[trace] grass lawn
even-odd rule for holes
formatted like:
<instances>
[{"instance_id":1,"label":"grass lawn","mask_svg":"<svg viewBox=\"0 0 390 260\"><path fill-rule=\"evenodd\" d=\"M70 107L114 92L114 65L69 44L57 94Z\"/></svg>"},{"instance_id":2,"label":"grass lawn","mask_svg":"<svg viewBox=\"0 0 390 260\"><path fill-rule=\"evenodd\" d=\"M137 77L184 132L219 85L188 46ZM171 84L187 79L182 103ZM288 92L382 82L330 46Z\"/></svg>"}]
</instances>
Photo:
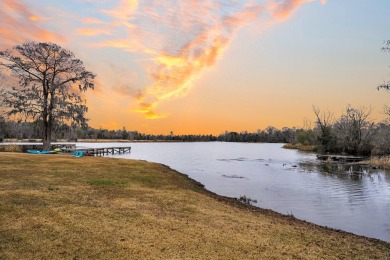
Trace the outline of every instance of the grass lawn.
<instances>
[{"instance_id":1,"label":"grass lawn","mask_svg":"<svg viewBox=\"0 0 390 260\"><path fill-rule=\"evenodd\" d=\"M320 227L269 211L246 206L232 199L224 198L206 191L195 182L167 167L142 161L91 157L75 158L63 155L35 155L16 153L0 153L0 259L54 259L58 258L79 259L258 259L266 258L287 259L376 259L390 259L390 244L346 233Z\"/></svg>"}]
</instances>

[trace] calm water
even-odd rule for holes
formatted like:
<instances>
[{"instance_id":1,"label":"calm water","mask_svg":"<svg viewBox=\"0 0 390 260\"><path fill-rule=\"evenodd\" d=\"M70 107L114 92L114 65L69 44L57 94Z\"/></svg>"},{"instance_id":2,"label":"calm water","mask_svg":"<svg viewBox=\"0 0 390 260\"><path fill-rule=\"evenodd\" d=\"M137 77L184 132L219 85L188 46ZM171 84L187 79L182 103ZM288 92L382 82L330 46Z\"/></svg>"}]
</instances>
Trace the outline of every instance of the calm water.
<instances>
[{"instance_id":1,"label":"calm water","mask_svg":"<svg viewBox=\"0 0 390 260\"><path fill-rule=\"evenodd\" d=\"M126 146L132 145L132 154L117 155L118 158L139 159L165 164L178 171L186 174L205 185L206 188L218 194L237 198L244 195L257 200L256 206L273 210L285 214L292 214L298 218L321 225L343 230L362 235L376 238L390 242L390 173L361 168L323 164L317 161L314 154L303 153L295 150L282 149L280 144L263 144L223 143L214 142L210 143L133 143L129 144L117 143L78 143L78 146L93 147Z\"/></svg>"}]
</instances>

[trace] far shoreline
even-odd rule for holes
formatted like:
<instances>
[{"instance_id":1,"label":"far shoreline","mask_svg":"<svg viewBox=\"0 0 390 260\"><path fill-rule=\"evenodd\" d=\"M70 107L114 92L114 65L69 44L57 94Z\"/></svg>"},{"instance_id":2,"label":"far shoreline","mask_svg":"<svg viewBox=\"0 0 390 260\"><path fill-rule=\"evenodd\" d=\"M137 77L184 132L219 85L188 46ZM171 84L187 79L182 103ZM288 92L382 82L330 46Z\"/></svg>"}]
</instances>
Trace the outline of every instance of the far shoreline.
<instances>
[{"instance_id":1,"label":"far shoreline","mask_svg":"<svg viewBox=\"0 0 390 260\"><path fill-rule=\"evenodd\" d=\"M85 143L185 143L218 142L222 141L193 141L171 140L138 140L116 139L79 139L76 141L67 140L63 139L57 139L51 143L66 143L70 144ZM390 156L369 156L361 162L354 164L359 165L369 166L376 169L390 170ZM318 147L314 145L306 145L286 143L281 143L283 149L288 149L311 153L320 154L318 151ZM16 145L24 143L42 144L42 139L4 139L0 142L0 146L3 146L16 144ZM262 144L262 142L234 142L237 143L251 143ZM18 152L11 149L10 151Z\"/></svg>"}]
</instances>

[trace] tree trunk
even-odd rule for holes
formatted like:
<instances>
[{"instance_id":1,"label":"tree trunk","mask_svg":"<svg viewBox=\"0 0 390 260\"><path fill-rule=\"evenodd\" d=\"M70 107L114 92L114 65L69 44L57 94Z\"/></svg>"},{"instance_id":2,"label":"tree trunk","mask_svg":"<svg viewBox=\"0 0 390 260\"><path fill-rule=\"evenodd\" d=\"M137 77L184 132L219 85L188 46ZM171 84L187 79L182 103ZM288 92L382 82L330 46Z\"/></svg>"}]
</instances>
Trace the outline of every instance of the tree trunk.
<instances>
[{"instance_id":1,"label":"tree trunk","mask_svg":"<svg viewBox=\"0 0 390 260\"><path fill-rule=\"evenodd\" d=\"M47 115L44 115L42 119L43 119L43 150L50 150L51 148L51 135L50 126L49 122L48 117ZM45 111L44 114L46 114Z\"/></svg>"},{"instance_id":2,"label":"tree trunk","mask_svg":"<svg viewBox=\"0 0 390 260\"><path fill-rule=\"evenodd\" d=\"M45 122L45 129L44 133L47 133L44 135L43 146L43 150L51 150L51 135L53 123L52 125L53 118L52 120L52 115L49 113L47 122Z\"/></svg>"},{"instance_id":3,"label":"tree trunk","mask_svg":"<svg viewBox=\"0 0 390 260\"><path fill-rule=\"evenodd\" d=\"M51 150L51 140L44 140L43 143L43 150Z\"/></svg>"},{"instance_id":4,"label":"tree trunk","mask_svg":"<svg viewBox=\"0 0 390 260\"><path fill-rule=\"evenodd\" d=\"M49 122L45 120L44 122L43 141L43 150L51 150L51 127Z\"/></svg>"},{"instance_id":5,"label":"tree trunk","mask_svg":"<svg viewBox=\"0 0 390 260\"><path fill-rule=\"evenodd\" d=\"M50 113L48 110L48 92L45 85L44 86L45 82L43 82L44 103L43 106L43 118L42 116L43 124L43 150L50 150L51 148L51 132Z\"/></svg>"}]
</instances>

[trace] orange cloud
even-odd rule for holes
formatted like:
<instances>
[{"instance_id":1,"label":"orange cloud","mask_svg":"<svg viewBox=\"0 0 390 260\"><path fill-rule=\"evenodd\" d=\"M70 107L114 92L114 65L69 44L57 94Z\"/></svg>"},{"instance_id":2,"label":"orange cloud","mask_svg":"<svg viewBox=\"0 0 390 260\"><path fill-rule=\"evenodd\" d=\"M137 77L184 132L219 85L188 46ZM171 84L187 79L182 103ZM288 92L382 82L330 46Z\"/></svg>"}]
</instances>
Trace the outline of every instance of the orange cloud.
<instances>
[{"instance_id":1,"label":"orange cloud","mask_svg":"<svg viewBox=\"0 0 390 260\"><path fill-rule=\"evenodd\" d=\"M165 1L149 0L142 1L130 0L121 0L116 8L100 11L109 17L109 25L118 31L127 32L128 37L116 39L109 39L94 45L98 47L110 47L119 48L131 52L141 52L150 56L151 62L145 64L145 69L152 81L150 85L144 87L142 94L138 95L137 101L140 108L136 111L151 119L162 117L155 110L160 102L174 98L186 95L193 85L194 81L198 79L205 70L213 67L226 49L240 27L256 19L264 12L269 12L271 16L281 20L288 18L300 5L317 0L285 0L279 1L271 0L261 4L248 0L244 1L226 0L222 2L205 0L189 1L170 0ZM92 23L99 21L88 20ZM120 88L121 93L125 89ZM320 1L325 4L325 0Z\"/></svg>"},{"instance_id":2,"label":"orange cloud","mask_svg":"<svg viewBox=\"0 0 390 260\"><path fill-rule=\"evenodd\" d=\"M235 9L238 4L233 1L226 8L216 1L204 1L168 1L164 2L158 1L132 2L122 1L118 7L104 12L112 18L111 26L122 24L127 27L129 38L107 40L98 44L97 46L121 48L127 51L139 51L150 55L153 62L147 64L145 68L153 82L143 90L143 94L138 96L137 101L140 107L137 111L144 114L148 118L161 118L154 110L159 102L187 94L194 82L206 68L212 67L226 48L239 27L248 21L256 18L261 9L258 5L245 5ZM131 8L124 8L127 4Z\"/></svg>"},{"instance_id":3,"label":"orange cloud","mask_svg":"<svg viewBox=\"0 0 390 260\"><path fill-rule=\"evenodd\" d=\"M270 2L267 4L268 8L271 12L272 16L273 16L280 20L284 20L290 17L293 12L297 9L303 4L316 1L317 0L285 0L281 2ZM326 0L320 0L322 4L326 4Z\"/></svg>"},{"instance_id":4,"label":"orange cloud","mask_svg":"<svg viewBox=\"0 0 390 260\"><path fill-rule=\"evenodd\" d=\"M105 35L109 35L111 34L111 30L102 28L81 28L76 30L79 35L88 36L95 36L103 34Z\"/></svg>"},{"instance_id":5,"label":"orange cloud","mask_svg":"<svg viewBox=\"0 0 390 260\"><path fill-rule=\"evenodd\" d=\"M46 20L46 18L40 17L38 17L34 15L33 15L29 17L29 20L34 22Z\"/></svg>"},{"instance_id":6,"label":"orange cloud","mask_svg":"<svg viewBox=\"0 0 390 260\"><path fill-rule=\"evenodd\" d=\"M86 18L82 18L82 22L88 24L103 24L104 22L96 18L92 17L84 17Z\"/></svg>"},{"instance_id":7,"label":"orange cloud","mask_svg":"<svg viewBox=\"0 0 390 260\"><path fill-rule=\"evenodd\" d=\"M137 9L138 5L138 0L122 0L119 5L115 8L108 10L101 10L99 11L111 17L115 18L115 22L108 22L108 23L92 17L83 18L82 21L83 23L97 25L106 25L106 27L111 26L115 27L122 26L133 27L133 25L129 22L133 16L133 15ZM111 34L111 31L107 29L97 28L77 28L77 33L84 36L94 36L103 34L107 35Z\"/></svg>"},{"instance_id":8,"label":"orange cloud","mask_svg":"<svg viewBox=\"0 0 390 260\"><path fill-rule=\"evenodd\" d=\"M138 0L121 0L119 5L115 8L108 10L102 10L101 12L113 17L118 21L120 26L121 25L132 26L130 22L129 22L133 17L138 7Z\"/></svg>"},{"instance_id":9,"label":"orange cloud","mask_svg":"<svg viewBox=\"0 0 390 260\"><path fill-rule=\"evenodd\" d=\"M13 45L23 43L21 42L29 40L50 41L54 41L62 38L57 35L46 30L40 27L38 22L44 20L46 18L38 16L30 10L28 6L18 0L2 0L0 3L0 38L2 39L0 43L0 47L3 48L9 47Z\"/></svg>"},{"instance_id":10,"label":"orange cloud","mask_svg":"<svg viewBox=\"0 0 390 260\"><path fill-rule=\"evenodd\" d=\"M137 110L136 111L143 114L146 118L150 119L154 119L165 118L168 116L163 114L158 114L154 112L154 108L156 104L157 103L139 103L139 107L141 107Z\"/></svg>"}]
</instances>

